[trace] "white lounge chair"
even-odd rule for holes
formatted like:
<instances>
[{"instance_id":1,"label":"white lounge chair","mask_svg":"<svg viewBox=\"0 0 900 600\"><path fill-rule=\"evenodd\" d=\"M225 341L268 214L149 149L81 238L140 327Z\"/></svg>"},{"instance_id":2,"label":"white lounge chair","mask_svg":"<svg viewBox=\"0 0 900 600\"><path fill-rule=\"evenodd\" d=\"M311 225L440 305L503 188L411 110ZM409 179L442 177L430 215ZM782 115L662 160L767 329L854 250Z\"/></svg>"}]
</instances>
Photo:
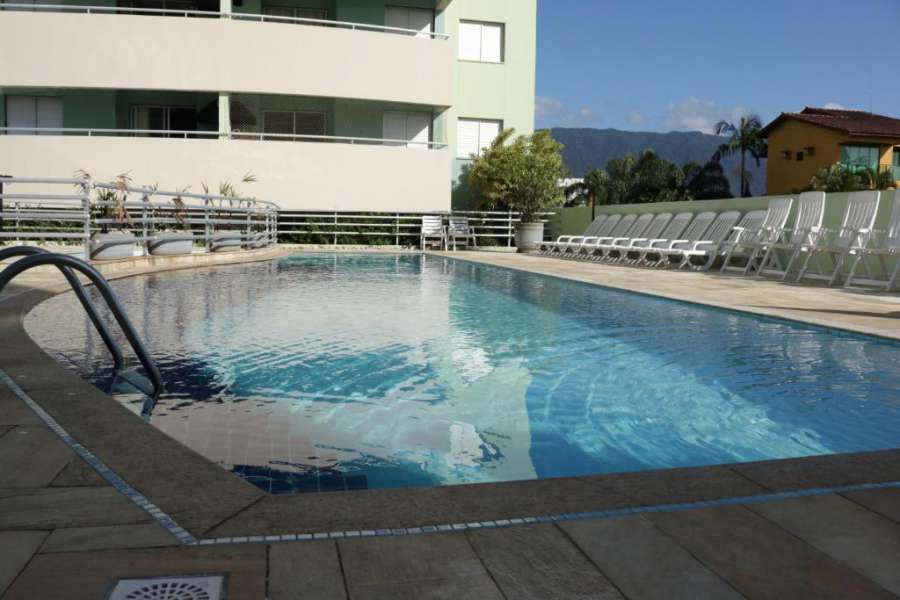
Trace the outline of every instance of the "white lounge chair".
<instances>
[{"instance_id":1,"label":"white lounge chair","mask_svg":"<svg viewBox=\"0 0 900 600\"><path fill-rule=\"evenodd\" d=\"M423 251L436 240L439 244L440 249L444 249L446 241L445 234L445 230L443 224L443 217L432 215L422 215L420 246Z\"/></svg>"},{"instance_id":2,"label":"white lounge chair","mask_svg":"<svg viewBox=\"0 0 900 600\"><path fill-rule=\"evenodd\" d=\"M464 241L466 247L472 246L477 248L477 240L474 228L470 225L467 217L450 216L446 230L446 241L448 248L456 252L458 239Z\"/></svg>"},{"instance_id":3,"label":"white lounge chair","mask_svg":"<svg viewBox=\"0 0 900 600\"><path fill-rule=\"evenodd\" d=\"M867 283L877 282L876 285L885 287L886 291L891 291L897 285L900 274L900 192L895 192L891 216L890 216L887 230L873 230L863 243L851 249L854 260L844 286L849 288L856 277L858 268L861 264L867 275ZM874 256L878 258L882 273L888 278L883 283L877 280L866 262L866 258ZM892 271L885 259L889 257L894 257L894 265Z\"/></svg>"},{"instance_id":4,"label":"white lounge chair","mask_svg":"<svg viewBox=\"0 0 900 600\"><path fill-rule=\"evenodd\" d=\"M589 255L592 259L599 260L605 258L606 254L606 248L617 242L621 243L634 238L642 236L644 232L653 219L652 213L643 213L637 217L630 228L621 236L587 245L590 248Z\"/></svg>"},{"instance_id":5,"label":"white lounge chair","mask_svg":"<svg viewBox=\"0 0 900 600\"><path fill-rule=\"evenodd\" d=\"M765 210L747 212L738 222L739 212L727 212L720 214L705 235L707 240L695 243L691 248L677 254L682 257L678 268L687 267L696 270L708 271L720 256L724 259L747 231L755 232L759 230L765 220L767 214ZM697 264L699 258L702 262Z\"/></svg>"},{"instance_id":6,"label":"white lounge chair","mask_svg":"<svg viewBox=\"0 0 900 600\"><path fill-rule=\"evenodd\" d=\"M787 279L788 274L804 246L808 246L811 242L812 236L816 235L821 228L824 217L826 194L822 192L805 192L800 195L796 222L793 228L784 228L772 232L769 240L758 248L752 257L745 272L749 273L755 266L757 278L765 273L780 275L783 279ZM792 253L786 266L782 268L782 261L780 253ZM756 265L756 258L759 253L763 254L761 261Z\"/></svg>"},{"instance_id":7,"label":"white lounge chair","mask_svg":"<svg viewBox=\"0 0 900 600\"><path fill-rule=\"evenodd\" d=\"M576 255L585 239L592 238L598 236L605 236L610 234L618 225L623 215L615 214L609 216L605 222L600 226L594 236L584 236L574 239L567 245L562 248L562 254L565 255L567 254Z\"/></svg>"},{"instance_id":8,"label":"white lounge chair","mask_svg":"<svg viewBox=\"0 0 900 600\"><path fill-rule=\"evenodd\" d=\"M628 250L624 252L621 260L631 263L638 264L643 262L644 256L646 249L651 247L655 244L659 244L680 238L693 219L693 213L687 212L683 212L675 215L665 227L661 233L654 237L648 236L644 239L638 238L631 241Z\"/></svg>"},{"instance_id":9,"label":"white lounge chair","mask_svg":"<svg viewBox=\"0 0 900 600\"><path fill-rule=\"evenodd\" d=\"M676 248L681 249L688 248L689 244L703 240L705 233L716 218L716 213L707 210L696 215L685 229L681 239L663 240L653 243L641 251L640 265L657 266L666 261L666 252Z\"/></svg>"},{"instance_id":10,"label":"white lounge chair","mask_svg":"<svg viewBox=\"0 0 900 600\"><path fill-rule=\"evenodd\" d=\"M539 251L543 254L551 254L555 252L561 252L563 248L574 242L579 243L583 238L588 236L599 235L600 231L604 224L610 216L604 214L598 216L592 221L584 232L580 236L568 235L559 236L556 241L541 242Z\"/></svg>"},{"instance_id":11,"label":"white lounge chair","mask_svg":"<svg viewBox=\"0 0 900 600\"><path fill-rule=\"evenodd\" d=\"M637 219L637 214L628 214L623 216L607 234L594 236L585 237L574 251L574 255L578 258L590 257L591 253L596 245L625 235L632 227Z\"/></svg>"},{"instance_id":12,"label":"white lounge chair","mask_svg":"<svg viewBox=\"0 0 900 600\"><path fill-rule=\"evenodd\" d=\"M724 258L720 271L737 270L747 274L752 266L753 260L760 248L770 242L774 233L783 229L789 216L794 201L793 197L774 198L769 201L763 222L755 229L744 227L740 224ZM732 258L746 258L746 264L742 267L730 267Z\"/></svg>"},{"instance_id":13,"label":"white lounge chair","mask_svg":"<svg viewBox=\"0 0 900 600\"><path fill-rule=\"evenodd\" d=\"M669 224L673 217L672 213L661 213L654 215L650 223L641 235L643 237L632 237L625 240L614 241L610 244L604 247L604 258L613 260L617 262L623 260L626 256L629 250L639 243L658 238Z\"/></svg>"},{"instance_id":14,"label":"white lounge chair","mask_svg":"<svg viewBox=\"0 0 900 600\"><path fill-rule=\"evenodd\" d=\"M800 249L806 251L806 257L796 280L801 281L807 277L829 279L829 285L834 285L840 276L844 264L853 247L862 245L871 233L877 213L881 195L880 191L861 191L850 193L841 227L836 230L822 228L812 236L810 245ZM812 259L823 254L829 255L832 261L832 269L830 278L823 267L816 273L809 273Z\"/></svg>"},{"instance_id":15,"label":"white lounge chair","mask_svg":"<svg viewBox=\"0 0 900 600\"><path fill-rule=\"evenodd\" d=\"M711 255L714 261L719 246L730 234L741 216L740 211L728 211L718 214L712 223L707 229L699 240L672 243L669 248L663 251L664 258L661 262L665 267L674 265L678 268L692 265L691 258L698 256L705 258Z\"/></svg>"}]
</instances>

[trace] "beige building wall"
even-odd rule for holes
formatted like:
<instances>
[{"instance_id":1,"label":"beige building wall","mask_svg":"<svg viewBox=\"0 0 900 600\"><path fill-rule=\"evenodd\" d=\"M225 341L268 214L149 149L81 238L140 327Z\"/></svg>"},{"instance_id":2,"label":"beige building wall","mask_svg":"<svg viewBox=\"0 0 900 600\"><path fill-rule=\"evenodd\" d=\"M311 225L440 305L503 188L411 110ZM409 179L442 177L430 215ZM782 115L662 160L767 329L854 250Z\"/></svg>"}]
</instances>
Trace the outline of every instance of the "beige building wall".
<instances>
[{"instance_id":1,"label":"beige building wall","mask_svg":"<svg viewBox=\"0 0 900 600\"><path fill-rule=\"evenodd\" d=\"M453 70L456 48L450 40L421 38L338 28L228 20L120 15L4 12L0 24L0 55L3 87L138 89L278 94L378 100L447 107L453 101Z\"/></svg>"},{"instance_id":2,"label":"beige building wall","mask_svg":"<svg viewBox=\"0 0 900 600\"><path fill-rule=\"evenodd\" d=\"M88 170L96 180L112 180L117 174L128 172L137 185L159 184L162 189L178 189L188 186L199 192L203 180L215 189L221 179L238 183L246 172L252 171L259 180L255 183L238 185L239 191L245 195L276 203L284 210L373 211L422 213L450 211L450 156L448 152L382 146L293 142L289 143L228 140L197 140L119 137L31 136L0 136L0 160L7 175L41 177L65 177L80 169Z\"/></svg>"}]
</instances>

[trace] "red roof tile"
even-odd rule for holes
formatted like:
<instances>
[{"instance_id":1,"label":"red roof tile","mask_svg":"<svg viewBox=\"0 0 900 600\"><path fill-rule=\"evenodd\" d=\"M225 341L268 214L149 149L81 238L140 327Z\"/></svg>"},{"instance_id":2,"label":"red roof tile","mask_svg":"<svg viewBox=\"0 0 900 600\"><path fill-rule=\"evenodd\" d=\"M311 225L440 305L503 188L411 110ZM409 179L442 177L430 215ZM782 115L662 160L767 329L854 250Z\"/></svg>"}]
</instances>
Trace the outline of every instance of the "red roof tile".
<instances>
[{"instance_id":1,"label":"red roof tile","mask_svg":"<svg viewBox=\"0 0 900 600\"><path fill-rule=\"evenodd\" d=\"M774 128L785 120L791 119L839 131L851 136L868 137L885 137L900 140L900 119L890 117L862 111L838 109L812 108L808 107L799 113L783 113L762 130L762 135L767 136Z\"/></svg>"}]
</instances>

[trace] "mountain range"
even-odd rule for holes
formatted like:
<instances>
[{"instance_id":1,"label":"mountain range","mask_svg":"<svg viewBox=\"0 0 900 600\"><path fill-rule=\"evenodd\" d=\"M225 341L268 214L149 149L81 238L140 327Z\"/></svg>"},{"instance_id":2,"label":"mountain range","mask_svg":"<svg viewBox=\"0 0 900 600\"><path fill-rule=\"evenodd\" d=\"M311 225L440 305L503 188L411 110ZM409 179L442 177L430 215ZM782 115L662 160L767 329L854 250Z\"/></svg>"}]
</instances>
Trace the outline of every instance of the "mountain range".
<instances>
[{"instance_id":1,"label":"mountain range","mask_svg":"<svg viewBox=\"0 0 900 600\"><path fill-rule=\"evenodd\" d=\"M665 133L624 131L612 129L572 128L553 128L550 135L564 145L563 158L573 177L581 177L592 168L605 167L609 160L631 154L636 156L646 149L652 149L660 156L680 166L690 161L705 164L725 138L699 132L673 132ZM766 185L766 167L764 159L758 167L748 156L748 169L751 175L751 190L754 195L763 195ZM739 154L723 159L722 164L731 185L732 194L736 196L740 193Z\"/></svg>"}]
</instances>

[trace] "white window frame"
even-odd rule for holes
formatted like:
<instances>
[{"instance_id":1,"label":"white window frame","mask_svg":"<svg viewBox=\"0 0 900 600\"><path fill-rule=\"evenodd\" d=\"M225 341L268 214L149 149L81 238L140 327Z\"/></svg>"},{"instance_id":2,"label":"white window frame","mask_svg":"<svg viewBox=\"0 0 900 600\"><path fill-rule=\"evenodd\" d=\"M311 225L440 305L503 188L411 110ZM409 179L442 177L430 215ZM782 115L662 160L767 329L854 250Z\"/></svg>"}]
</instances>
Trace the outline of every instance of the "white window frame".
<instances>
[{"instance_id":1,"label":"white window frame","mask_svg":"<svg viewBox=\"0 0 900 600\"><path fill-rule=\"evenodd\" d=\"M505 61L506 23L469 20L460 20L459 27L458 60L465 62L476 62L494 64L503 64ZM499 56L496 60L491 58L486 58L488 55L485 51L486 28L495 28L499 29ZM470 56L464 52L463 42L464 40L462 31L464 27L478 27L478 51Z\"/></svg>"},{"instance_id":2,"label":"white window frame","mask_svg":"<svg viewBox=\"0 0 900 600\"><path fill-rule=\"evenodd\" d=\"M500 119L493 119L461 117L457 119L457 125L456 156L458 159L469 160L473 159L473 156L480 156L484 150L492 144L496 136L489 140L483 139L484 133L483 129L485 125L497 125L497 137L504 129L504 121ZM478 139L476 145L478 150L474 153L467 153L463 152L461 146L460 125L461 123L478 124L479 128Z\"/></svg>"},{"instance_id":3,"label":"white window frame","mask_svg":"<svg viewBox=\"0 0 900 600\"><path fill-rule=\"evenodd\" d=\"M292 133L287 135L302 136L327 136L328 128L328 124L327 120L328 114L326 111L307 110L289 110L270 109L263 111L263 116L261 126L261 132L265 135L283 135L276 132L268 132L265 127L267 114L278 113L288 113L292 115ZM311 134L305 133L301 134L297 133L297 114L314 115L322 115L323 129L322 134Z\"/></svg>"}]
</instances>

